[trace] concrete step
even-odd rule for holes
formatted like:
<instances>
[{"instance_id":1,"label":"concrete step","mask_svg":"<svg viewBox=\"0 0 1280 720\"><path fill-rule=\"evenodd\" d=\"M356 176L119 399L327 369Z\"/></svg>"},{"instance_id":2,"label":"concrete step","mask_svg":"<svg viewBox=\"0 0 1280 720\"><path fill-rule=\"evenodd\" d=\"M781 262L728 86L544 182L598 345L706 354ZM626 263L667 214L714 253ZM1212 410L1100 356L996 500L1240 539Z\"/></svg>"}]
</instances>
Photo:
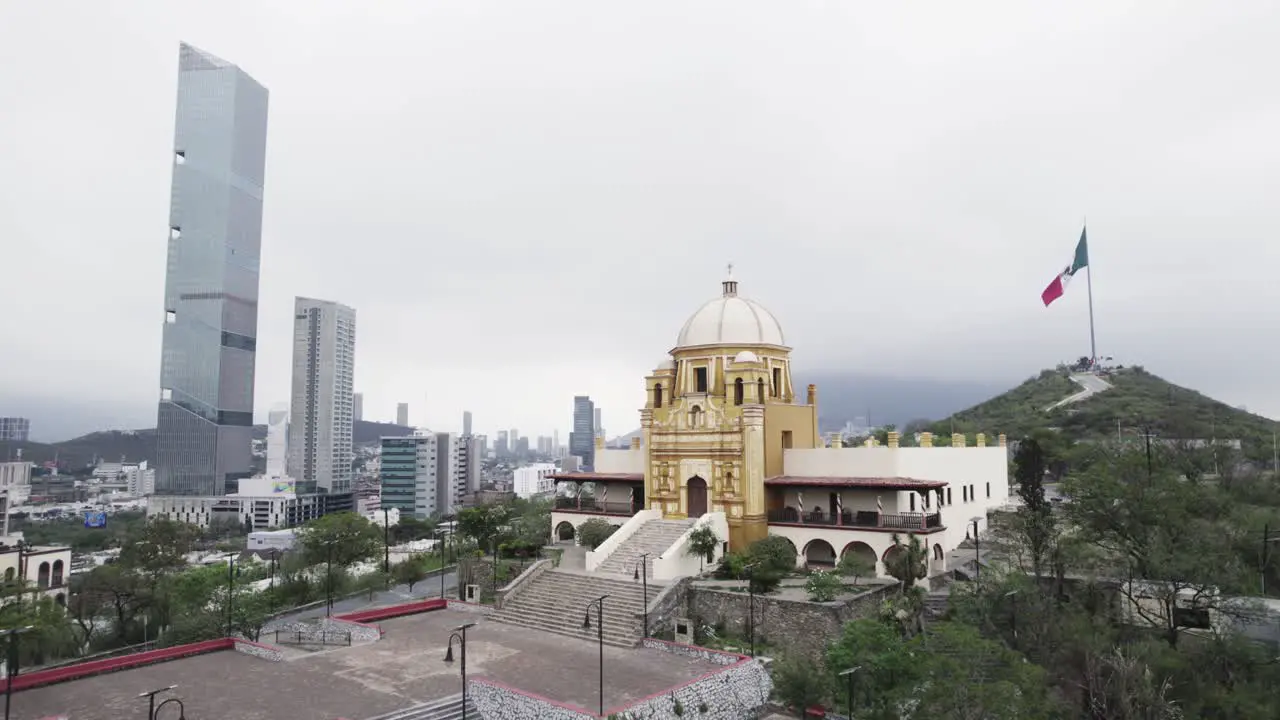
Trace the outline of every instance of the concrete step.
<instances>
[{"instance_id":1,"label":"concrete step","mask_svg":"<svg viewBox=\"0 0 1280 720\"><path fill-rule=\"evenodd\" d=\"M463 709L463 697L460 693L455 695L377 716L367 720L460 720L464 716ZM481 718L479 712L469 697L466 704L466 718Z\"/></svg>"},{"instance_id":2,"label":"concrete step","mask_svg":"<svg viewBox=\"0 0 1280 720\"><path fill-rule=\"evenodd\" d=\"M490 619L507 624L533 629L568 637L573 637L592 642L598 642L599 636L593 620L592 629L584 629L579 625L575 626L560 624L526 616L514 617L504 617L499 614L493 614ZM635 632L625 634L613 632L606 627L603 640L606 645L628 648L635 647L640 641L639 633Z\"/></svg>"}]
</instances>

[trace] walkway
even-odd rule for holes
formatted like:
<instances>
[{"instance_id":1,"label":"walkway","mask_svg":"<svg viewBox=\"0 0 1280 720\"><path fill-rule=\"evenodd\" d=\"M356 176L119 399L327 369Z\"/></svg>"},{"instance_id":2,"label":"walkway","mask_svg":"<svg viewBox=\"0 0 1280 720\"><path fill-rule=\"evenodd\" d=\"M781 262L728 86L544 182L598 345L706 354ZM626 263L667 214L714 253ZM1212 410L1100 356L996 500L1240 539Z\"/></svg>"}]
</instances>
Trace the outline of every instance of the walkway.
<instances>
[{"instance_id":1,"label":"walkway","mask_svg":"<svg viewBox=\"0 0 1280 720\"><path fill-rule=\"evenodd\" d=\"M1045 408L1045 413L1063 406L1080 402L1098 393L1103 392L1113 387L1110 383L1093 373L1080 373L1069 376L1071 380L1082 387L1081 391L1071 395Z\"/></svg>"}]
</instances>

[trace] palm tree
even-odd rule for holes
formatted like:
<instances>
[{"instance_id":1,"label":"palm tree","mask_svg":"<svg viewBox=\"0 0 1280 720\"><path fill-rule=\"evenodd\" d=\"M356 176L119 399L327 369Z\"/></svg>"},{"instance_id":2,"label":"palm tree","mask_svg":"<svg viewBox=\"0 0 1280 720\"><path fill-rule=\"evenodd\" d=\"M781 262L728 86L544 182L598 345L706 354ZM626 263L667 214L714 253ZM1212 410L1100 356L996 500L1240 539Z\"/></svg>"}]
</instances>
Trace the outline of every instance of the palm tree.
<instances>
[{"instance_id":1,"label":"palm tree","mask_svg":"<svg viewBox=\"0 0 1280 720\"><path fill-rule=\"evenodd\" d=\"M914 586L915 582L925 578L928 572L928 551L915 534L908 534L908 541L904 543L898 534L894 533L891 538L893 544L884 559L887 573L900 582L900 586L903 593Z\"/></svg>"}]
</instances>

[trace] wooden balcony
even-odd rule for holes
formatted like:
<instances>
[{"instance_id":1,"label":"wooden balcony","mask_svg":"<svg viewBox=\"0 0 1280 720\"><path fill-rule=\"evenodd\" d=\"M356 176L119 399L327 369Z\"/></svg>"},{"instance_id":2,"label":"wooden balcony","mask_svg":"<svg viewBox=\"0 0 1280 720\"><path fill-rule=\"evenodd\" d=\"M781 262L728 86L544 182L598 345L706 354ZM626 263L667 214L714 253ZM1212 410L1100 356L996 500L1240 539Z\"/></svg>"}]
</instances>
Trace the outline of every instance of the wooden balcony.
<instances>
[{"instance_id":1,"label":"wooden balcony","mask_svg":"<svg viewBox=\"0 0 1280 720\"><path fill-rule=\"evenodd\" d=\"M874 511L855 511L847 509L839 515L817 512L799 513L793 508L785 508L780 510L772 510L767 513L768 524L795 526L816 526L857 530L865 530L927 534L945 529L940 513L887 514Z\"/></svg>"}]
</instances>

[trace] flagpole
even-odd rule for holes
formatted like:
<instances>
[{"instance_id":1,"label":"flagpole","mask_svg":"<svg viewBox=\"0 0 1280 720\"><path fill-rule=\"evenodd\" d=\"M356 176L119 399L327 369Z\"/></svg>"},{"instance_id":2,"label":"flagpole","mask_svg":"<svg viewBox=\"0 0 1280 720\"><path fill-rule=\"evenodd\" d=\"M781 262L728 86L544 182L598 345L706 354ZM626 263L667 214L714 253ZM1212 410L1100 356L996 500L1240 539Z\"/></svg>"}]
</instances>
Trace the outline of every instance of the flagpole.
<instances>
[{"instance_id":1,"label":"flagpole","mask_svg":"<svg viewBox=\"0 0 1280 720\"><path fill-rule=\"evenodd\" d=\"M1092 258L1090 255L1086 269L1088 273L1087 278L1089 317L1091 349L1091 358L1093 366L1096 368L1097 363L1096 342L1094 324L1093 302L1092 295L1092 269L1093 265ZM1083 229L1087 244L1087 223Z\"/></svg>"}]
</instances>

